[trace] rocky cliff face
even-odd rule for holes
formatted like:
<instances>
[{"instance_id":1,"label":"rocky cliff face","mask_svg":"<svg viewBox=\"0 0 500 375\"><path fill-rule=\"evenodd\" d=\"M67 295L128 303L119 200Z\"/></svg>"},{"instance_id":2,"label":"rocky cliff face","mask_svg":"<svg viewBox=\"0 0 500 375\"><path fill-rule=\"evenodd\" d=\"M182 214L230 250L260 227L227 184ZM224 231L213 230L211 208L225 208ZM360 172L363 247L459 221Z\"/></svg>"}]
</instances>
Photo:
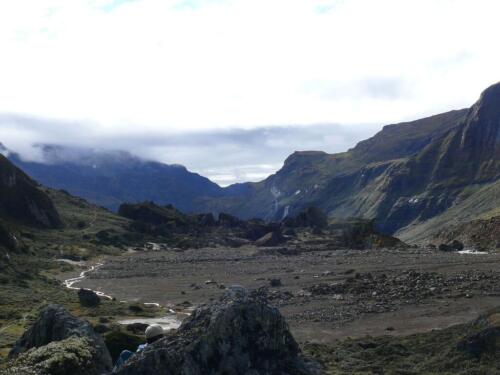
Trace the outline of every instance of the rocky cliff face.
<instances>
[{"instance_id":1,"label":"rocky cliff face","mask_svg":"<svg viewBox=\"0 0 500 375\"><path fill-rule=\"evenodd\" d=\"M291 374L313 374L312 366L306 364L301 357L299 348L289 331L286 322L277 309L269 306L265 300L256 293L250 293L240 287L232 287L220 301L198 308L182 325L176 333L172 334L149 346L142 352L133 356L117 374L126 375L166 374L171 375L189 374L194 375L226 374L239 375L278 374L282 375Z\"/></svg>"},{"instance_id":2,"label":"rocky cliff face","mask_svg":"<svg viewBox=\"0 0 500 375\"><path fill-rule=\"evenodd\" d=\"M4 156L0 155L0 217L7 219L13 219L26 224L50 228L55 228L61 226L61 221L58 213L49 197L40 188L37 183L7 160Z\"/></svg>"}]
</instances>

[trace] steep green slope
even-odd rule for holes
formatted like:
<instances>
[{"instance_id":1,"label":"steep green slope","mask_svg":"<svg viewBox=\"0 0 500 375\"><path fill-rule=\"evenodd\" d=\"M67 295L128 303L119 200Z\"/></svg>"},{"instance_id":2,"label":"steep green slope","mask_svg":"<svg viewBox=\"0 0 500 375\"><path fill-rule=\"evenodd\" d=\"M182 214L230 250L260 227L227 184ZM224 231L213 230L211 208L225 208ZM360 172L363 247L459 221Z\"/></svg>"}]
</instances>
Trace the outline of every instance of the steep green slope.
<instances>
[{"instance_id":1,"label":"steep green slope","mask_svg":"<svg viewBox=\"0 0 500 375\"><path fill-rule=\"evenodd\" d=\"M407 242L418 243L428 243L435 237L437 233L450 226L455 226L473 221L477 219L489 219L496 216L500 216L500 179L495 182L481 185L472 185L462 191L456 200L456 204L442 213L424 222L415 222L396 232L396 236Z\"/></svg>"}]
</instances>

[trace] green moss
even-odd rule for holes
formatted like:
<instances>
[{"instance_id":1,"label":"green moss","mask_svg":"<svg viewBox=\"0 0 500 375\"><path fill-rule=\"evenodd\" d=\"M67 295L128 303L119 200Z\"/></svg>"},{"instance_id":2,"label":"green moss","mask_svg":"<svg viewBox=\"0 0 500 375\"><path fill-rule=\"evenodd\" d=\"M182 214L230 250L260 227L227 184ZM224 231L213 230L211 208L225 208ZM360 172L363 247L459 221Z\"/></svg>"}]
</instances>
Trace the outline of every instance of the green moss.
<instances>
[{"instance_id":1,"label":"green moss","mask_svg":"<svg viewBox=\"0 0 500 375\"><path fill-rule=\"evenodd\" d=\"M65 375L69 374L76 375L83 375L98 374L94 366L94 358L96 353L90 342L84 338L71 337L65 340L47 344L49 345L34 349L20 355L9 367L5 374L9 374L30 373L29 370L40 375Z\"/></svg>"},{"instance_id":2,"label":"green moss","mask_svg":"<svg viewBox=\"0 0 500 375\"><path fill-rule=\"evenodd\" d=\"M394 374L479 374L483 375L500 373L500 364L498 360L500 349L499 345L478 358L460 349L458 344L466 337L474 334L486 328L490 324L481 319L471 324L459 325L441 330L401 337L386 336L382 337L368 337L357 339L347 339L332 345L314 344L309 343L304 346L304 352L323 365L327 374L371 374L375 373Z\"/></svg>"}]
</instances>

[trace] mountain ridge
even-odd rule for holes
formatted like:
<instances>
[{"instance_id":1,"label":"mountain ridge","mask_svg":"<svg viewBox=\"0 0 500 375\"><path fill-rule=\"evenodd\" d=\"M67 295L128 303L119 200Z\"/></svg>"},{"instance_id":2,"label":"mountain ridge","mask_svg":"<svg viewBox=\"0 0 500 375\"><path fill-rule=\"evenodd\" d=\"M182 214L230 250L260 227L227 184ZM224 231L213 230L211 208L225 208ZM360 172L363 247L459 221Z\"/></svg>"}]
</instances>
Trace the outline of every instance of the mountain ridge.
<instances>
[{"instance_id":1,"label":"mountain ridge","mask_svg":"<svg viewBox=\"0 0 500 375\"><path fill-rule=\"evenodd\" d=\"M65 190L72 194L83 198L114 211L124 202L140 202L146 200L153 200L161 204L172 204L184 211L190 212L194 210L193 202L195 198L204 195L214 197L224 195L224 190L219 186L205 177L189 171L183 166L175 164L171 165L142 159L124 151L109 151L90 149L79 149L75 150L67 147L51 145L40 145L39 149L44 157L44 162L25 161L15 152L9 152L9 160L25 171L33 178L48 187Z\"/></svg>"},{"instance_id":2,"label":"mountain ridge","mask_svg":"<svg viewBox=\"0 0 500 375\"><path fill-rule=\"evenodd\" d=\"M359 217L376 220L381 231L391 234L438 216L467 198L472 186L487 186L500 178L500 82L484 90L477 102L469 108L449 111L417 120L383 126L381 131L344 152L331 154L321 151L296 151L287 157L282 168L262 181L236 184L223 188L204 177L190 172L185 168L140 159L126 152L117 152L104 158L98 151L84 158L57 158L58 148L54 146L44 146L43 151L48 160L47 164L23 162L15 152L8 155L11 160L45 185L66 189L71 193L115 210L123 202L135 203L150 200L162 204L171 204L188 213L205 212L219 213L226 212L244 219L261 218L270 221L278 221L295 214L310 206L322 208L329 216L338 218ZM492 196L493 205L498 204L498 197Z\"/></svg>"},{"instance_id":3,"label":"mountain ridge","mask_svg":"<svg viewBox=\"0 0 500 375\"><path fill-rule=\"evenodd\" d=\"M500 175L499 155L500 84L495 84L483 92L478 102L468 109L456 110L414 121L386 126L373 137L360 143L345 153L329 154L322 152L295 152L286 159L284 167L263 181L251 185L246 196L238 201L234 199L220 198L218 202L204 201L205 206L214 210L221 208L234 215L263 217L273 219L292 214L309 205L318 206L334 217L358 216L377 220L380 229L388 233L393 233L415 222L423 222L445 211L454 205L464 189L473 184L487 184L496 181ZM498 197L491 197L495 204L500 204Z\"/></svg>"}]
</instances>

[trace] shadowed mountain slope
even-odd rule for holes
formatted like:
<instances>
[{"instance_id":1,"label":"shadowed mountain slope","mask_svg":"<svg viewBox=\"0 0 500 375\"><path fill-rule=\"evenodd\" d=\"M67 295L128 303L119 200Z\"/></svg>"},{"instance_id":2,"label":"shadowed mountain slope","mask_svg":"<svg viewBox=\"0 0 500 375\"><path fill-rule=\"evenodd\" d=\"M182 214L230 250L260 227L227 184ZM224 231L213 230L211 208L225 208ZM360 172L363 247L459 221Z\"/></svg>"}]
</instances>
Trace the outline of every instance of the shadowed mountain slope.
<instances>
[{"instance_id":1,"label":"shadowed mountain slope","mask_svg":"<svg viewBox=\"0 0 500 375\"><path fill-rule=\"evenodd\" d=\"M49 197L40 189L39 185L18 168L10 162L4 156L0 155L0 218L17 221L24 224L33 225L42 227L53 228L61 226L61 221L58 213Z\"/></svg>"},{"instance_id":2,"label":"shadowed mountain slope","mask_svg":"<svg viewBox=\"0 0 500 375\"><path fill-rule=\"evenodd\" d=\"M141 202L147 200L153 200L161 204L172 204L184 211L190 212L196 210L194 199L204 196L213 197L221 196L225 193L222 188L208 179L190 171L179 165L169 165L157 162L143 160L123 151L99 151L88 149L72 149L60 146L40 146L43 162L24 161L15 153L9 154L9 159L32 177L44 185L52 188L63 189L74 195L84 198L94 203L116 211L122 202Z\"/></svg>"},{"instance_id":3,"label":"shadowed mountain slope","mask_svg":"<svg viewBox=\"0 0 500 375\"><path fill-rule=\"evenodd\" d=\"M262 182L248 185L245 196L218 199L204 202L205 209L222 210L243 217L263 217L269 219L278 219L295 213L308 206L319 206L331 216L338 217L356 216L376 219L380 228L386 232L392 233L411 224L421 223L444 212L462 201L473 185L475 189L496 182L500 176L500 84L496 84L484 91L478 102L469 109L449 112L420 120L384 127L381 132L346 152L332 155L322 152L296 152L287 159L282 169ZM499 197L491 194L490 199L493 205L500 205Z\"/></svg>"}]
</instances>

